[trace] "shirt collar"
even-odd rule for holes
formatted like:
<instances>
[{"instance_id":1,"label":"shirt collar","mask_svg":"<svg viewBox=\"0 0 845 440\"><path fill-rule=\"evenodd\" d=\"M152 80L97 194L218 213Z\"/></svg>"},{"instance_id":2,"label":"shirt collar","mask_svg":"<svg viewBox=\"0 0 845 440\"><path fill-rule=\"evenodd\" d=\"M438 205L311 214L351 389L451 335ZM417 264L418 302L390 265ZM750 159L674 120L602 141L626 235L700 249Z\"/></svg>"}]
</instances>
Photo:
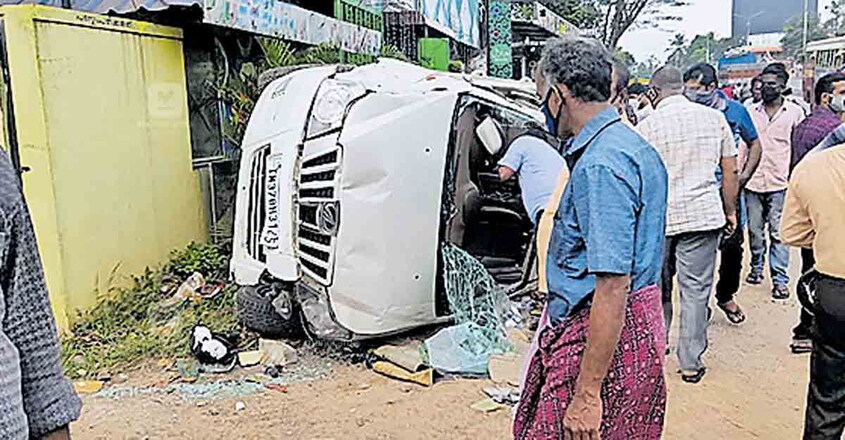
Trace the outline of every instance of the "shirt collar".
<instances>
[{"instance_id":1,"label":"shirt collar","mask_svg":"<svg viewBox=\"0 0 845 440\"><path fill-rule=\"evenodd\" d=\"M783 102L780 108L775 112L774 116L769 119L773 120L779 116L782 113L787 111L787 108L790 103L784 96ZM754 108L756 112L760 113L769 117L765 109L765 103L761 101L760 103L756 104Z\"/></svg>"},{"instance_id":2,"label":"shirt collar","mask_svg":"<svg viewBox=\"0 0 845 440\"><path fill-rule=\"evenodd\" d=\"M822 105L815 105L811 113L811 116L834 119L839 119L840 116L833 112L828 106Z\"/></svg>"},{"instance_id":3,"label":"shirt collar","mask_svg":"<svg viewBox=\"0 0 845 440\"><path fill-rule=\"evenodd\" d=\"M664 99L658 104L657 109L663 108L667 106L683 103L688 103L690 102L685 96L681 95L674 95Z\"/></svg>"},{"instance_id":4,"label":"shirt collar","mask_svg":"<svg viewBox=\"0 0 845 440\"><path fill-rule=\"evenodd\" d=\"M621 120L620 116L615 108L611 106L607 109L600 112L590 119L578 134L571 140L566 149L565 155L569 156L573 155L582 150L603 130L610 125Z\"/></svg>"}]
</instances>

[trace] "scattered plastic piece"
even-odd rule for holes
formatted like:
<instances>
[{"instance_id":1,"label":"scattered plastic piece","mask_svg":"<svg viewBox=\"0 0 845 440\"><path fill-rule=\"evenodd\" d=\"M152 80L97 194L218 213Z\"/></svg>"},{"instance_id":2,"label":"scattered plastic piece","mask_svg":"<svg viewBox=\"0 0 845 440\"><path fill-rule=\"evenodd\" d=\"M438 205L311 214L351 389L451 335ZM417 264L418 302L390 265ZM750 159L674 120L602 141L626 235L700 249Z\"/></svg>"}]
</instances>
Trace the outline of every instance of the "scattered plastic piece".
<instances>
[{"instance_id":1,"label":"scattered plastic piece","mask_svg":"<svg viewBox=\"0 0 845 440\"><path fill-rule=\"evenodd\" d=\"M495 402L493 399L487 398L470 405L472 409L477 411L486 413L490 413L506 408L506 405Z\"/></svg>"},{"instance_id":2,"label":"scattered plastic piece","mask_svg":"<svg viewBox=\"0 0 845 440\"><path fill-rule=\"evenodd\" d=\"M430 387L433 383L433 369L430 368L419 372L410 372L399 366L386 361L377 361L372 365L372 369L378 373L398 380L415 383L423 386Z\"/></svg>"},{"instance_id":3,"label":"scattered plastic piece","mask_svg":"<svg viewBox=\"0 0 845 440\"><path fill-rule=\"evenodd\" d=\"M287 393L288 389L289 388L285 385L272 383L268 383L264 385L267 389L280 392L283 393Z\"/></svg>"},{"instance_id":4,"label":"scattered plastic piece","mask_svg":"<svg viewBox=\"0 0 845 440\"><path fill-rule=\"evenodd\" d=\"M412 343L404 346L386 345L380 347L372 351L371 354L379 358L390 362L412 372L424 371L427 367L423 361L420 352L420 344L416 343Z\"/></svg>"},{"instance_id":5,"label":"scattered plastic piece","mask_svg":"<svg viewBox=\"0 0 845 440\"><path fill-rule=\"evenodd\" d=\"M283 367L298 362L298 356L296 350L288 344L282 341L263 338L259 340L259 350L263 355L262 363L266 366Z\"/></svg>"},{"instance_id":6,"label":"scattered plastic piece","mask_svg":"<svg viewBox=\"0 0 845 440\"><path fill-rule=\"evenodd\" d=\"M103 383L99 381L78 381L73 384L75 391L79 394L87 395L88 394L94 394L100 391L103 387Z\"/></svg>"},{"instance_id":7,"label":"scattered plastic piece","mask_svg":"<svg viewBox=\"0 0 845 440\"><path fill-rule=\"evenodd\" d=\"M258 350L253 350L255 351L250 351L238 353L238 360L239 364L243 367L250 367L255 366L261 363L262 359L262 352Z\"/></svg>"},{"instance_id":8,"label":"scattered plastic piece","mask_svg":"<svg viewBox=\"0 0 845 440\"><path fill-rule=\"evenodd\" d=\"M235 410L236 412L240 412L246 409L246 405L242 402L241 403L240 401L235 404Z\"/></svg>"}]
</instances>

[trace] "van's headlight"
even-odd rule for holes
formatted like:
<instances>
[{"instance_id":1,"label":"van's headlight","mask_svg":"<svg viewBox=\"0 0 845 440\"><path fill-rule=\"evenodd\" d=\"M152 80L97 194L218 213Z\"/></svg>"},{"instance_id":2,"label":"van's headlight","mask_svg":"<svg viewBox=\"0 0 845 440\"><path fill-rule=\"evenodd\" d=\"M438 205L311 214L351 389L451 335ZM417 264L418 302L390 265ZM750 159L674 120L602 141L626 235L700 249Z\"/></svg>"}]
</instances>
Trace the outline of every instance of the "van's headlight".
<instances>
[{"instance_id":1,"label":"van's headlight","mask_svg":"<svg viewBox=\"0 0 845 440\"><path fill-rule=\"evenodd\" d=\"M349 105L355 100L365 95L367 91L360 83L337 79L326 79L319 89L309 123L307 137L311 138L319 136L327 132L340 128Z\"/></svg>"}]
</instances>

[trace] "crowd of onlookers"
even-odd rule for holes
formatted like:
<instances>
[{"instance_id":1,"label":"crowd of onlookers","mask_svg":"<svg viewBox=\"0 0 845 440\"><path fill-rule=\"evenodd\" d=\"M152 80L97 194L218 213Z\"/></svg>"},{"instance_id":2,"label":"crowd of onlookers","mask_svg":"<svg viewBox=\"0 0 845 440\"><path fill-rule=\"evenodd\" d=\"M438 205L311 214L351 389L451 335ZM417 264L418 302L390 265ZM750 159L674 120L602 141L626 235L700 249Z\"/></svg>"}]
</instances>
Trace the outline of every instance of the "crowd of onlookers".
<instances>
[{"instance_id":1,"label":"crowd of onlookers","mask_svg":"<svg viewBox=\"0 0 845 440\"><path fill-rule=\"evenodd\" d=\"M675 348L681 381L695 385L707 375L701 358L708 346L711 292L715 291L716 306L733 325L742 325L747 317L737 299L742 283L744 243L747 239L751 259L744 282L756 286L770 279L772 301L785 302L792 297L789 273L790 246L801 247L802 278L798 284L807 297L790 347L794 353L812 352L805 439L840 439L845 425L845 250L845 126L845 75L836 72L818 80L812 107L791 94L788 69L781 63L771 63L749 85L747 102L736 101L721 89L715 68L707 64L693 65L685 71L667 65L654 72L648 84L630 84L627 71L598 42L580 37L549 42L535 76L548 130L562 140L563 163L541 159L542 144L520 150L520 161L502 161L501 166L520 179L524 190L550 198L538 218L541 289L549 299L524 369L520 403L516 411L513 432L516 438L650 439L661 437L666 398L664 366L669 326L677 314L680 332ZM569 179L531 179L527 174L554 162Z\"/></svg>"}]
</instances>

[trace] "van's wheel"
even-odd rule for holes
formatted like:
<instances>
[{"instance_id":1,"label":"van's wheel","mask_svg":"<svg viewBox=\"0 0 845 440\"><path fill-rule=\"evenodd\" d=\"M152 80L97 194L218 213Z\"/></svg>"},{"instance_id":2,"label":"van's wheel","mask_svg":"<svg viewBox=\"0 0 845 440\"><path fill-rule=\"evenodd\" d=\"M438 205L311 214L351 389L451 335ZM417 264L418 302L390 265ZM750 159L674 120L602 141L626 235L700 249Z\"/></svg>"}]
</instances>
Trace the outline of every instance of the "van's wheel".
<instances>
[{"instance_id":1,"label":"van's wheel","mask_svg":"<svg viewBox=\"0 0 845 440\"><path fill-rule=\"evenodd\" d=\"M236 313L238 322L249 329L267 337L281 337L285 338L302 335L302 329L298 305L290 299L291 295L285 290L276 285L270 284L260 284L256 286L241 286L236 293ZM277 311L274 301L278 304L284 304L287 313L283 315Z\"/></svg>"}]
</instances>

